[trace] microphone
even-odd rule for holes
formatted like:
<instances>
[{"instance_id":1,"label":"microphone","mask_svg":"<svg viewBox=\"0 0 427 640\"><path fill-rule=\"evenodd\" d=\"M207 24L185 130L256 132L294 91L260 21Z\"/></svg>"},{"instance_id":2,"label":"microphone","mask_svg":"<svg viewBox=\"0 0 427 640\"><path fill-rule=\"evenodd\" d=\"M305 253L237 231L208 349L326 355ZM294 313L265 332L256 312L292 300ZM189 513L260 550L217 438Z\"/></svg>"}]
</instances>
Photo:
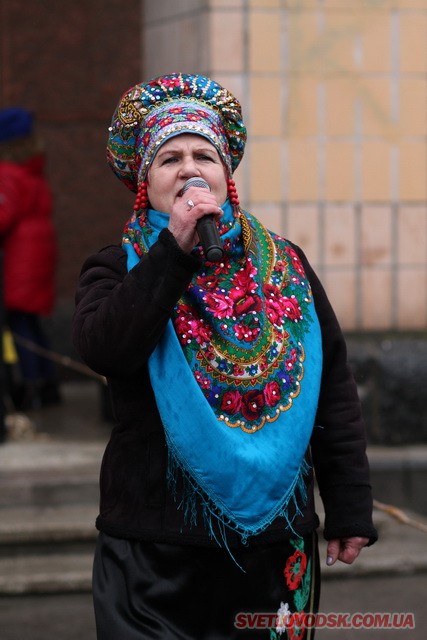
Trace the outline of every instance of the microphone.
<instances>
[{"instance_id":1,"label":"microphone","mask_svg":"<svg viewBox=\"0 0 427 640\"><path fill-rule=\"evenodd\" d=\"M223 256L223 249L218 229L213 214L209 214L201 218L197 221L196 228L199 236L206 260L213 262L217 262L221 260ZM186 181L181 191L182 196L191 187L195 187L208 189L210 192L210 186L204 179L197 177L192 177Z\"/></svg>"}]
</instances>

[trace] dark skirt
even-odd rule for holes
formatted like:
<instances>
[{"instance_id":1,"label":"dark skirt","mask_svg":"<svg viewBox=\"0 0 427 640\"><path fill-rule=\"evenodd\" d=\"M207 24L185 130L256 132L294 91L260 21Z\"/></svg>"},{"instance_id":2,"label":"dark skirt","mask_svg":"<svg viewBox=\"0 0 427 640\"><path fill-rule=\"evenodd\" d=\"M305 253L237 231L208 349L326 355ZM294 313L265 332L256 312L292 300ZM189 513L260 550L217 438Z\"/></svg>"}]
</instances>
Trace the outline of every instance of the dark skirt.
<instances>
[{"instance_id":1,"label":"dark skirt","mask_svg":"<svg viewBox=\"0 0 427 640\"><path fill-rule=\"evenodd\" d=\"M265 546L233 549L232 558L226 549L176 545L118 539L100 532L94 560L93 592L98 640L274 640L313 640L315 630L304 627L302 616L287 616L288 612L306 614L317 612L320 589L317 536L315 532L307 536Z\"/></svg>"}]
</instances>

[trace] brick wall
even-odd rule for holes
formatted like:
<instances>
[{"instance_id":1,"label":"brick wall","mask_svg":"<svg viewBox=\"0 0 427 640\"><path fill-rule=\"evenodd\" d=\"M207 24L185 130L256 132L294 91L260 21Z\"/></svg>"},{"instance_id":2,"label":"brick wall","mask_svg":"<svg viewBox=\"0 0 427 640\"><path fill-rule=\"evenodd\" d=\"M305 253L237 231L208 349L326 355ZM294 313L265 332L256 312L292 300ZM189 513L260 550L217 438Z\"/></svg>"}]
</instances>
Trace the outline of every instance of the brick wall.
<instances>
[{"instance_id":1,"label":"brick wall","mask_svg":"<svg viewBox=\"0 0 427 640\"><path fill-rule=\"evenodd\" d=\"M140 79L140 38L141 26L139 0L81 0L77 2L38 0L2 0L0 9L1 73L0 103L2 107L20 105L35 111L41 133L45 140L48 163L48 175L55 197L55 217L59 246L59 261L57 275L58 307L71 304L77 276L85 256L105 244L117 240L122 221L126 219L131 201L130 196L105 163L105 144L111 117L121 93Z\"/></svg>"}]
</instances>

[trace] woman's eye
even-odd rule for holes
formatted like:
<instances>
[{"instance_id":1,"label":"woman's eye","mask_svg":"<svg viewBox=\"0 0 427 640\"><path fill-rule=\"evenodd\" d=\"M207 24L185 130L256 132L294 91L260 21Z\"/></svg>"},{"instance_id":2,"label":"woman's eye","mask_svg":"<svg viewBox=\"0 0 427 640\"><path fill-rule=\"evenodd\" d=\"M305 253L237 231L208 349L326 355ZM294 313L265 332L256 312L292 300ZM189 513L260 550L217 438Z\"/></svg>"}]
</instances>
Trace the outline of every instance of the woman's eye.
<instances>
[{"instance_id":1,"label":"woman's eye","mask_svg":"<svg viewBox=\"0 0 427 640\"><path fill-rule=\"evenodd\" d=\"M170 156L172 157L165 158L163 161L163 164L167 164L175 162L178 159L174 156Z\"/></svg>"}]
</instances>

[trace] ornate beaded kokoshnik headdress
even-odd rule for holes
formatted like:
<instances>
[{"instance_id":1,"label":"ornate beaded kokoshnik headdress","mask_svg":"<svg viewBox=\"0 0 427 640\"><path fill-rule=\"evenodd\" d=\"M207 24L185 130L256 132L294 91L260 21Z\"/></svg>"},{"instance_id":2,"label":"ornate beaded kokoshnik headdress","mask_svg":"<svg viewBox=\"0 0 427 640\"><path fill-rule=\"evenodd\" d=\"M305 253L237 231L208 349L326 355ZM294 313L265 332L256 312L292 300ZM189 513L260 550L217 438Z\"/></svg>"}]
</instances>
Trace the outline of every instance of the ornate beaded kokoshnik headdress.
<instances>
[{"instance_id":1,"label":"ornate beaded kokoshnik headdress","mask_svg":"<svg viewBox=\"0 0 427 640\"><path fill-rule=\"evenodd\" d=\"M145 180L150 165L157 151L166 140L181 133L194 133L207 138L217 149L231 177L243 155L246 139L246 129L243 122L240 103L230 92L211 79L198 75L178 73L159 77L133 87L124 93L113 116L107 147L107 159L114 172L125 185L134 192L138 192L138 185Z\"/></svg>"}]
</instances>

